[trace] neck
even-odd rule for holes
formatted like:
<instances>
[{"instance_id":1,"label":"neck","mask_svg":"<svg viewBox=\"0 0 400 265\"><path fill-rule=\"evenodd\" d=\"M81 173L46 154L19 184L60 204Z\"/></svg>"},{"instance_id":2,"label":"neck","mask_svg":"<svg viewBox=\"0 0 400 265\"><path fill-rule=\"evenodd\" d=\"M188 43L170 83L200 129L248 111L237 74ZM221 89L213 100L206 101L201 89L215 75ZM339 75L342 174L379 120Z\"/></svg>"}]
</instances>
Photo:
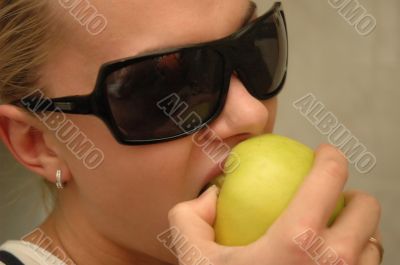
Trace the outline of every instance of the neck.
<instances>
[{"instance_id":1,"label":"neck","mask_svg":"<svg viewBox=\"0 0 400 265\"><path fill-rule=\"evenodd\" d=\"M66 216L61 209L56 209L39 228L25 238L24 239L43 248L68 264L81 265L79 264L92 265L104 264L123 265L133 264L138 265L166 265L171 263L163 262L155 258L145 254L119 246L118 244L109 240L94 230L93 226L85 222L85 218L77 218L75 219L71 216ZM43 243L44 236L46 239L46 244L38 244L38 235Z\"/></svg>"}]
</instances>

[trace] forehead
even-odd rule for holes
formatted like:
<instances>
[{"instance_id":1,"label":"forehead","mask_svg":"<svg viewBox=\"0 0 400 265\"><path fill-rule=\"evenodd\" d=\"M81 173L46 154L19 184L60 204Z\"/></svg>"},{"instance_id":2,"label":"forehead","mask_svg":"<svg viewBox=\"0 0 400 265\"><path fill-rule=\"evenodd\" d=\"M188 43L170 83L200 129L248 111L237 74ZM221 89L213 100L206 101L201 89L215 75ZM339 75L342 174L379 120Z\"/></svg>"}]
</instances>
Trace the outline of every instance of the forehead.
<instances>
[{"instance_id":1,"label":"forehead","mask_svg":"<svg viewBox=\"0 0 400 265\"><path fill-rule=\"evenodd\" d=\"M207 41L223 37L238 29L249 7L249 0L145 0L120 0L116 1L102 0L91 0L90 4L106 19L107 25L103 31L96 35L92 35L75 19L71 16L67 8L61 8L64 13L65 23L69 24L69 34L74 34L74 38L67 38L75 48L84 49L86 53L96 51L96 57L100 57L104 60L111 60L126 56L131 56L141 52L199 42Z\"/></svg>"},{"instance_id":2,"label":"forehead","mask_svg":"<svg viewBox=\"0 0 400 265\"><path fill-rule=\"evenodd\" d=\"M139 53L213 40L227 36L237 30L241 26L242 21L249 9L250 0L120 0L116 1L104 0L74 0L78 3L87 3L106 19L107 25L104 31L96 35L92 35L87 31L85 26L72 15L73 10L63 7L59 3L72 1L68 0L51 1L58 12L58 19L60 23L56 40L57 44L53 46L53 52L43 72L45 86L58 88L53 91L60 95L91 93L93 89L100 66L106 62L137 55ZM84 12L81 6L80 12Z\"/></svg>"}]
</instances>

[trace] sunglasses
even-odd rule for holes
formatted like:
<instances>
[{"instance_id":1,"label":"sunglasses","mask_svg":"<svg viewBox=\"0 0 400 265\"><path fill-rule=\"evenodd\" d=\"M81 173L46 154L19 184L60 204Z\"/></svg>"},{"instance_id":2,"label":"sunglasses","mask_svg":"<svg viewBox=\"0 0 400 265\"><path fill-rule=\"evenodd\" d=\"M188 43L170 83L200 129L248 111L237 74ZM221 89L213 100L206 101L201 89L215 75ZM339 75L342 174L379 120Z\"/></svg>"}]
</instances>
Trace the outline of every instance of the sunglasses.
<instances>
[{"instance_id":1,"label":"sunglasses","mask_svg":"<svg viewBox=\"0 0 400 265\"><path fill-rule=\"evenodd\" d=\"M190 135L200 130L217 118L225 104L232 75L236 75L251 95L260 100L266 100L277 95L283 87L286 77L288 58L288 46L286 24L283 10L279 1L266 13L230 36L215 41L156 52L106 63L100 69L94 91L90 95L64 97L51 99L52 103L39 105L35 108L35 112L52 111L74 114L94 115L103 120L119 143L127 145L136 145L149 144L173 140ZM35 104L38 99L32 96L30 103ZM24 107L20 101L13 104Z\"/></svg>"}]
</instances>

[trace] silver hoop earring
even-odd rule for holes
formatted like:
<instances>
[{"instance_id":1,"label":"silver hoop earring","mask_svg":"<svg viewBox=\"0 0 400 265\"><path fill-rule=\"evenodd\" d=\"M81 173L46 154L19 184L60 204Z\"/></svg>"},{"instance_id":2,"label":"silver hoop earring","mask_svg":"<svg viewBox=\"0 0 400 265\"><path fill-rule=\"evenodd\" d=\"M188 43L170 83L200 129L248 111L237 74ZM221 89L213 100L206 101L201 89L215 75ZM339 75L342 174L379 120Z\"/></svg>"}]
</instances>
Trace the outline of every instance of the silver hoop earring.
<instances>
[{"instance_id":1,"label":"silver hoop earring","mask_svg":"<svg viewBox=\"0 0 400 265\"><path fill-rule=\"evenodd\" d=\"M62 181L62 179L61 170L57 170L56 173L56 187L59 189L63 189L64 187Z\"/></svg>"}]
</instances>

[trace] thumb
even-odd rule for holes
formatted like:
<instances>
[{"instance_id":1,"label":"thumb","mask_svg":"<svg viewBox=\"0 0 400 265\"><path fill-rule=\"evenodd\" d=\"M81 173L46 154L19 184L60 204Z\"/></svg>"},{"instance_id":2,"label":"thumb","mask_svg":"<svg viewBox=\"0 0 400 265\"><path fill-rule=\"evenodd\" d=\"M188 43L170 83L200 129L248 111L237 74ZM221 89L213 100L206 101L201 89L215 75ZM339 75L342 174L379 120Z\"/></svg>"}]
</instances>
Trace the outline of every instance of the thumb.
<instances>
[{"instance_id":1,"label":"thumb","mask_svg":"<svg viewBox=\"0 0 400 265\"><path fill-rule=\"evenodd\" d=\"M213 224L215 219L217 198L219 189L214 185L208 189L199 197L190 201L180 203L170 210L168 218L169 217L170 226L176 230L192 244L200 248L203 245L212 242L214 243L214 235Z\"/></svg>"}]
</instances>

